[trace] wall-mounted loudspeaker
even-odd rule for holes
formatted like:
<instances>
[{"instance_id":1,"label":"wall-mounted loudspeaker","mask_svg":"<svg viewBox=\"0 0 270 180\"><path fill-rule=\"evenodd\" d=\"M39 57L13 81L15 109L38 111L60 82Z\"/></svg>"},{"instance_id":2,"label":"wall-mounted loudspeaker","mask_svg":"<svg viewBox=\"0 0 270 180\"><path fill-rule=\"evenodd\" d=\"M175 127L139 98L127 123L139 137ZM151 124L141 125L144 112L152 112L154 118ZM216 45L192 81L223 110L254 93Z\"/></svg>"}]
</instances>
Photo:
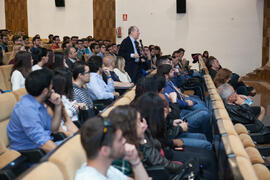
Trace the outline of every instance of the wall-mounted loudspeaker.
<instances>
[{"instance_id":1,"label":"wall-mounted loudspeaker","mask_svg":"<svg viewBox=\"0 0 270 180\"><path fill-rule=\"evenodd\" d=\"M65 0L55 0L55 6L58 7L65 7Z\"/></svg>"},{"instance_id":2,"label":"wall-mounted loudspeaker","mask_svg":"<svg viewBox=\"0 0 270 180\"><path fill-rule=\"evenodd\" d=\"M176 5L177 13L186 13L186 0L177 0Z\"/></svg>"}]
</instances>

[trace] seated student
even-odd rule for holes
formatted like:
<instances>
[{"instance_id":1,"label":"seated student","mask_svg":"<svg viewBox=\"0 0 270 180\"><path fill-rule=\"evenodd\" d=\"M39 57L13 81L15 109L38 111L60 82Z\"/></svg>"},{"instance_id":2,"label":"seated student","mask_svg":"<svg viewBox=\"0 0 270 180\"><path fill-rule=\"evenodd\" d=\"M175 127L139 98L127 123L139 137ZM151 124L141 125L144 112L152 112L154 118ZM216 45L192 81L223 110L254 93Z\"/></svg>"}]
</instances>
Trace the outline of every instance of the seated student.
<instances>
[{"instance_id":1,"label":"seated student","mask_svg":"<svg viewBox=\"0 0 270 180\"><path fill-rule=\"evenodd\" d=\"M67 90L69 90L68 93L72 95L72 75L70 72L69 77L71 78L68 84L69 88L69 89L66 88L67 84L67 77L65 77L65 75L67 76L69 75L64 74L64 69L63 71L59 70L57 70L54 75L53 79L52 80L52 84L54 91L60 95L61 97L63 107L62 114L63 119L62 117L61 123L59 128L59 132L63 132L66 136L68 136L72 135L78 131L78 129L74 123L72 121L70 116L69 118L68 110L67 112L66 107L67 101L69 101L65 95L67 92ZM54 115L53 114L54 105L48 101L46 101L46 107L50 115ZM78 120L78 116L77 119L75 120Z\"/></svg>"},{"instance_id":2,"label":"seated student","mask_svg":"<svg viewBox=\"0 0 270 180\"><path fill-rule=\"evenodd\" d=\"M118 76L114 71L115 65L115 57L111 56L105 56L104 61L103 59L104 64L104 68L102 69L105 69L109 71L110 75L111 76L114 83L114 87L116 88L127 87L131 87L135 84L128 82L121 82ZM106 83L107 81L107 77L104 72L102 75L103 75L103 79Z\"/></svg>"},{"instance_id":3,"label":"seated student","mask_svg":"<svg viewBox=\"0 0 270 180\"><path fill-rule=\"evenodd\" d=\"M58 35L55 35L53 38L53 43L51 47L52 50L57 49L61 48L60 47L59 42L60 44L60 39Z\"/></svg>"},{"instance_id":4,"label":"seated student","mask_svg":"<svg viewBox=\"0 0 270 180\"><path fill-rule=\"evenodd\" d=\"M72 69L72 67L76 61L78 61L77 57L77 53L75 48L73 47L68 47L67 49L66 47L65 54L66 60L65 58L66 64L67 64L69 69Z\"/></svg>"},{"instance_id":5,"label":"seated student","mask_svg":"<svg viewBox=\"0 0 270 180\"><path fill-rule=\"evenodd\" d=\"M103 43L101 44L100 45L100 51L97 55L101 57L103 59L104 59L106 51L106 47Z\"/></svg>"},{"instance_id":6,"label":"seated student","mask_svg":"<svg viewBox=\"0 0 270 180\"><path fill-rule=\"evenodd\" d=\"M179 66L179 58L175 56L176 52L173 52L173 55L171 60L170 62L170 58L167 56L162 56L158 58L156 62L157 66L158 67L163 64L167 64L172 65L173 70L174 72L174 76L171 78L170 78L173 83L177 88L181 89L182 93L185 90L193 90L195 91L195 95L199 96L202 100L202 96L204 96L202 88L202 84L199 77L192 77L183 72Z\"/></svg>"},{"instance_id":7,"label":"seated student","mask_svg":"<svg viewBox=\"0 0 270 180\"><path fill-rule=\"evenodd\" d=\"M64 54L60 52L55 52L54 54L54 58L53 62L54 61L51 66L52 69L65 69L70 71L72 69L69 69L68 65L67 65L65 60L64 58Z\"/></svg>"},{"instance_id":8,"label":"seated student","mask_svg":"<svg viewBox=\"0 0 270 180\"><path fill-rule=\"evenodd\" d=\"M86 121L83 125L80 132L81 136L81 142L83 147L86 152L87 160L76 173L75 180L86 180L90 179L101 180L107 179L114 180L120 180L133 179L124 175L124 174L112 166L111 165L114 160L120 158L124 158L130 162L134 175L134 179L138 180L147 180L148 176L142 164L137 151L134 145L128 144L122 134L121 129L117 127L106 119L100 117L96 117Z\"/></svg>"},{"instance_id":9,"label":"seated student","mask_svg":"<svg viewBox=\"0 0 270 180\"><path fill-rule=\"evenodd\" d=\"M93 102L91 98L88 88L83 87L90 81L90 74L89 67L83 62L76 62L74 65L72 72L74 81L73 82L73 100L77 100L75 101L79 103L84 103L87 108L90 111L92 111L92 116L96 115L95 114L93 108Z\"/></svg>"},{"instance_id":10,"label":"seated student","mask_svg":"<svg viewBox=\"0 0 270 180\"><path fill-rule=\"evenodd\" d=\"M139 146L140 144L144 144L144 133L147 128L147 124L145 119L140 117L140 113L136 111L136 109L130 106L126 105L124 106L119 106L113 109L110 113L108 118L109 118L111 122L121 129L124 138L126 139L127 143L135 145L135 146L138 152L139 150ZM116 160L112 163L114 167L121 171L126 175L129 176L133 176L132 168L131 167L127 160L126 160L122 158Z\"/></svg>"},{"instance_id":11,"label":"seated student","mask_svg":"<svg viewBox=\"0 0 270 180\"><path fill-rule=\"evenodd\" d=\"M99 44L97 43L93 43L90 45L90 49L92 53L92 56L97 56L99 54L101 49Z\"/></svg>"},{"instance_id":12,"label":"seated student","mask_svg":"<svg viewBox=\"0 0 270 180\"><path fill-rule=\"evenodd\" d=\"M265 110L264 107L260 106L250 106L245 102L245 98L237 94L236 93L232 86L228 85L230 84L225 83L225 84L219 86L218 91L220 95L224 102L224 104L226 108L233 123L252 124L263 124L259 122L257 122L263 120L265 114ZM257 133L259 130L258 128ZM259 128L262 126L258 127Z\"/></svg>"},{"instance_id":13,"label":"seated student","mask_svg":"<svg viewBox=\"0 0 270 180\"><path fill-rule=\"evenodd\" d=\"M169 102L171 102L171 101L168 97L171 92L176 92L177 94L177 102L181 110L180 115L183 119L191 116L195 118L187 118L188 121L190 126L190 132L204 133L207 137L208 140L211 140L212 135L211 137L210 122L210 117L208 108L205 105L198 97L194 96L187 96L182 94L174 85L170 80L174 75L173 72L171 65L165 64L164 64L158 67L157 75L155 76L162 76L164 77L166 81L166 85L163 93L166 97Z\"/></svg>"},{"instance_id":14,"label":"seated student","mask_svg":"<svg viewBox=\"0 0 270 180\"><path fill-rule=\"evenodd\" d=\"M17 53L15 57L15 63L12 69L11 73L11 77L12 91L14 91L21 88L25 88L25 79L31 71L32 65L32 59L31 54L23 51L21 51Z\"/></svg>"},{"instance_id":15,"label":"seated student","mask_svg":"<svg viewBox=\"0 0 270 180\"><path fill-rule=\"evenodd\" d=\"M29 37L26 35L24 35L23 38L23 42L24 46L29 47L31 46L31 44L29 40Z\"/></svg>"},{"instance_id":16,"label":"seated student","mask_svg":"<svg viewBox=\"0 0 270 180\"><path fill-rule=\"evenodd\" d=\"M83 44L83 40L81 39L79 39L78 42L77 57L80 61L84 61L88 59L89 58L85 59L85 54L86 56L85 52L85 48Z\"/></svg>"},{"instance_id":17,"label":"seated student","mask_svg":"<svg viewBox=\"0 0 270 180\"><path fill-rule=\"evenodd\" d=\"M239 94L246 95L246 96L250 95L251 96L255 96L256 92L254 88L246 86L239 75L235 73L232 73L231 77L229 82L237 92ZM219 70L222 68L219 62L215 57L211 56L210 56L208 60L208 66L209 73L211 76L213 80L214 80Z\"/></svg>"},{"instance_id":18,"label":"seated student","mask_svg":"<svg viewBox=\"0 0 270 180\"><path fill-rule=\"evenodd\" d=\"M217 88L221 85L222 85L229 82L231 78L232 74L233 73L229 70L225 68L223 68L219 70L216 75L214 79L213 80L216 87Z\"/></svg>"},{"instance_id":19,"label":"seated student","mask_svg":"<svg viewBox=\"0 0 270 180\"><path fill-rule=\"evenodd\" d=\"M50 152L51 150L55 149L57 145L52 141L53 139L51 135L52 132L57 132L59 128L61 120L61 114L62 108L60 95L54 92L52 88L51 80L53 76L52 72L46 69L42 69L30 73L25 82L26 89L28 93L22 97L20 101L16 104L12 113L7 127L7 131L10 142L10 148L18 151L22 150L26 150L39 148L46 152ZM54 113L53 118L49 115L44 105L44 101L48 100L55 105L54 109Z\"/></svg>"},{"instance_id":20,"label":"seated student","mask_svg":"<svg viewBox=\"0 0 270 180\"><path fill-rule=\"evenodd\" d=\"M14 45L23 45L22 37L19 35L14 35L12 38L12 42L13 40Z\"/></svg>"},{"instance_id":21,"label":"seated student","mask_svg":"<svg viewBox=\"0 0 270 180\"><path fill-rule=\"evenodd\" d=\"M2 34L0 38L0 39L2 42L2 44L0 44L0 48L5 52L8 52L8 39L9 41L8 35Z\"/></svg>"},{"instance_id":22,"label":"seated student","mask_svg":"<svg viewBox=\"0 0 270 180\"><path fill-rule=\"evenodd\" d=\"M93 101L98 100L114 99L114 98L119 96L119 93L114 91L114 83L111 76L110 77L110 73L107 69L103 69L103 62L101 57L99 56L91 56L88 61L88 65L91 73L90 74L90 80L87 84L87 87L91 97ZM108 79L108 83L106 84L102 78L102 76L103 70L106 75Z\"/></svg>"},{"instance_id":23,"label":"seated student","mask_svg":"<svg viewBox=\"0 0 270 180\"><path fill-rule=\"evenodd\" d=\"M32 57L34 61L34 63L35 65L38 61L38 57L39 57L41 53L41 49L40 44L41 44L40 37L38 36L34 36L36 37L33 37L32 41L33 45L31 49L30 50L31 54L32 52Z\"/></svg>"},{"instance_id":24,"label":"seated student","mask_svg":"<svg viewBox=\"0 0 270 180\"><path fill-rule=\"evenodd\" d=\"M164 109L164 105L162 100L157 94L152 92L148 92L141 96L136 102L136 106L142 117L146 119L148 127L145 133L146 143L142 145L143 153L144 157L144 161L146 165L151 167L156 165L160 166L164 166L169 172L173 174L177 174L182 169L184 164L192 160L194 166L204 165L203 172L200 178L205 179L216 179L217 177L216 171L217 171L215 155L214 152L204 149L192 147L184 147L184 151L173 151L176 150L183 150L178 143L174 144L177 141L170 142L167 132Z\"/></svg>"},{"instance_id":25,"label":"seated student","mask_svg":"<svg viewBox=\"0 0 270 180\"><path fill-rule=\"evenodd\" d=\"M79 120L78 116L79 112L79 109L84 109L85 105L84 103L80 103L76 102L76 100L73 101L73 96L72 77L72 73L66 69L57 69L56 68L55 73L52 83L53 83L53 88L55 91L57 93L61 95L61 99L67 113L70 118L73 122L75 122Z\"/></svg>"},{"instance_id":26,"label":"seated student","mask_svg":"<svg viewBox=\"0 0 270 180\"><path fill-rule=\"evenodd\" d=\"M120 81L123 82L130 83L132 82L130 77L126 71L125 70L125 59L123 57L119 56L117 56L116 59L115 64L115 68L113 69L114 73L118 76Z\"/></svg>"},{"instance_id":27,"label":"seated student","mask_svg":"<svg viewBox=\"0 0 270 180\"><path fill-rule=\"evenodd\" d=\"M159 93L160 98L163 100L164 104L164 111L165 115L168 134L168 138L172 140L172 142L178 146L183 147L187 146L194 147L202 148L210 150L212 150L212 143L208 142L204 134L198 133L194 133L188 132L189 126L188 122L181 120L179 114L180 114L180 110L177 104L177 95L175 92L171 92L173 93L170 93L169 97L172 103L170 105L167 100L165 96L161 93Z\"/></svg>"},{"instance_id":28,"label":"seated student","mask_svg":"<svg viewBox=\"0 0 270 180\"><path fill-rule=\"evenodd\" d=\"M38 70L43 68L43 66L45 66L48 62L48 52L46 48L41 48L41 50L40 54L37 55L37 57L36 61L37 59L36 63L38 63L33 66L32 67L32 71Z\"/></svg>"}]
</instances>

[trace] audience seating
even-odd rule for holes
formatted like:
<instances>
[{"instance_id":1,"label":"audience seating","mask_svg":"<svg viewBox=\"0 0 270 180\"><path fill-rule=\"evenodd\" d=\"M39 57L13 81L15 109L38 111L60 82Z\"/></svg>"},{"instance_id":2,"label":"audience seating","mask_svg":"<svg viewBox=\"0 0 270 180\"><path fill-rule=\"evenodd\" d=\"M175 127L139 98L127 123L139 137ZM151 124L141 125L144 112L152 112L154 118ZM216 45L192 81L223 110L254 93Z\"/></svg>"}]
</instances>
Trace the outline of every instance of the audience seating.
<instances>
[{"instance_id":1,"label":"audience seating","mask_svg":"<svg viewBox=\"0 0 270 180\"><path fill-rule=\"evenodd\" d=\"M5 90L11 90L11 73L13 65L2 65L4 66L0 66L0 89Z\"/></svg>"},{"instance_id":2,"label":"audience seating","mask_svg":"<svg viewBox=\"0 0 270 180\"><path fill-rule=\"evenodd\" d=\"M76 171L86 160L86 156L81 144L80 139L80 134L76 134L69 138L53 151L49 153L41 159L41 163L36 167L29 170L21 175L19 179L27 180L36 179L39 173L38 172L44 173L44 179L52 179L50 175L47 176L43 171L48 172L52 169L52 174L56 174L56 176L60 178L58 179L73 180ZM125 105L131 103L135 97L135 86L132 89L125 93L122 97L117 100L111 105L104 110L100 115L104 117L107 117L111 110L120 105ZM16 94L18 100L20 96L18 90ZM21 89L20 92L24 92ZM46 170L47 167L50 170ZM60 169L61 175L59 172ZM56 169L55 164L57 167ZM55 179L57 178L52 178Z\"/></svg>"},{"instance_id":3,"label":"audience seating","mask_svg":"<svg viewBox=\"0 0 270 180\"><path fill-rule=\"evenodd\" d=\"M213 109L216 120L217 136L220 136L221 142L217 141L218 145L214 145L217 147L216 152L219 160L223 158L219 156L223 155L222 154L222 147L224 147L230 169L233 175L232 179L269 179L269 175L270 173L266 166L262 163L266 164L260 153L256 148L256 146L251 138L248 134L249 133L245 126L241 124L237 124L233 125L231 120L218 93L201 56L199 56L199 66L201 70L205 72L204 78L205 82ZM220 178L222 179L226 177L231 177L225 173L221 175L225 175ZM223 167L222 169L229 170L227 169Z\"/></svg>"},{"instance_id":4,"label":"audience seating","mask_svg":"<svg viewBox=\"0 0 270 180\"><path fill-rule=\"evenodd\" d=\"M11 114L15 105L17 102L16 96L11 92L9 93L0 94L0 179L13 179L19 174L24 171L28 167L23 165L27 160L27 158L21 155L21 153L17 151L9 149L9 141L7 133L7 127L9 120ZM18 97L20 93L25 93L21 90L18 92L16 92Z\"/></svg>"},{"instance_id":5,"label":"audience seating","mask_svg":"<svg viewBox=\"0 0 270 180\"><path fill-rule=\"evenodd\" d=\"M11 93L0 94L0 168L2 168L20 156L20 153L13 150L8 149L9 145L9 142L7 134L7 127L9 120L10 116L15 105L17 101L16 100L15 96Z\"/></svg>"},{"instance_id":6,"label":"audience seating","mask_svg":"<svg viewBox=\"0 0 270 180\"><path fill-rule=\"evenodd\" d=\"M50 162L55 164L61 171L65 180L73 180L76 171L85 161L86 163L86 156L80 141L80 135L78 134L72 137L65 142L55 150L46 156L44 158L42 161L47 160Z\"/></svg>"},{"instance_id":7,"label":"audience seating","mask_svg":"<svg viewBox=\"0 0 270 180\"><path fill-rule=\"evenodd\" d=\"M212 121L213 125L216 125L215 129L214 139L218 139L215 144L217 157L219 161L220 166L223 166L223 172L220 172L220 179L235 179L260 180L269 179L270 175L269 171L263 163L265 162L249 135L247 129L242 124L233 124L224 106L223 102L218 94L213 82L204 63L202 58L199 55L199 66L201 71L205 73L204 78L205 82L213 109L215 120ZM86 159L85 153L80 142L80 134L76 134L69 138L53 151L46 155L37 166L24 173L19 179L29 180L34 179L64 179L69 180L73 179L76 171ZM135 96L135 86L111 105L104 110L100 115L104 117L108 116L111 110L120 105L130 104L133 100ZM25 92L23 89L6 95L13 99L13 104L5 108L13 108L15 104ZM0 122L2 129L2 119L1 117ZM2 141L3 134L1 134L1 143ZM9 115L2 118L9 118ZM0 103L2 102L0 94ZM5 113L0 114L5 116L6 110ZM6 144L4 148L8 148ZM221 156L225 153L225 157ZM0 151L2 148L0 145Z\"/></svg>"}]
</instances>

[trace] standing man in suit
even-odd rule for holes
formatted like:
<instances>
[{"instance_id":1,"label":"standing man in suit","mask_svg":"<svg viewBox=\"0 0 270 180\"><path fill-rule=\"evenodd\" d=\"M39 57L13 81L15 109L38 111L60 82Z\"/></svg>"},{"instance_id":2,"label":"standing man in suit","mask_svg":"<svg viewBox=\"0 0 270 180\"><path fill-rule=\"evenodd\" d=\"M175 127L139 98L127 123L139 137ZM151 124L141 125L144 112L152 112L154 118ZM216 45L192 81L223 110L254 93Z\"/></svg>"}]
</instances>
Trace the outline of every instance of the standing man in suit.
<instances>
[{"instance_id":1,"label":"standing man in suit","mask_svg":"<svg viewBox=\"0 0 270 180\"><path fill-rule=\"evenodd\" d=\"M140 58L140 51L138 47L138 42L136 41L139 37L140 33L138 27L134 26L131 26L128 30L128 34L129 36L123 40L120 46L119 52L118 55L124 57L125 59L125 69L127 73L128 73L132 80L132 82L136 83L142 75L142 61Z\"/></svg>"}]
</instances>

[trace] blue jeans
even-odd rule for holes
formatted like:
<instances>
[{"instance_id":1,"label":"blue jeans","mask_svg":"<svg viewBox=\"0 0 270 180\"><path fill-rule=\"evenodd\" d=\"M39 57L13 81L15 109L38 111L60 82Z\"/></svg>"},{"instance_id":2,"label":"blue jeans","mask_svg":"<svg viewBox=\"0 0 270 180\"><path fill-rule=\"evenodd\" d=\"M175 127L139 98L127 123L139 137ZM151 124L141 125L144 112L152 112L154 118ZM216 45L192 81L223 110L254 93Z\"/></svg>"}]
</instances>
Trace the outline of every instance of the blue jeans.
<instances>
[{"instance_id":1,"label":"blue jeans","mask_svg":"<svg viewBox=\"0 0 270 180\"><path fill-rule=\"evenodd\" d=\"M181 119L186 119L188 123L189 131L190 132L197 133L201 133L205 134L208 140L211 141L212 139L212 134L210 124L210 119L209 112L201 109L196 110L192 110L182 109L180 113L180 114Z\"/></svg>"},{"instance_id":2,"label":"blue jeans","mask_svg":"<svg viewBox=\"0 0 270 180\"><path fill-rule=\"evenodd\" d=\"M197 96L194 95L190 96L184 99L193 101L194 105L192 107L188 107L189 110L195 110L202 109L208 111L208 107L207 109L206 104Z\"/></svg>"},{"instance_id":3,"label":"blue jeans","mask_svg":"<svg viewBox=\"0 0 270 180\"><path fill-rule=\"evenodd\" d=\"M198 133L192 133L186 132L181 134L176 138L179 138L183 140L184 144L184 146L186 146L202 148L209 150L212 150L212 146L210 142L208 142L204 134Z\"/></svg>"}]
</instances>

